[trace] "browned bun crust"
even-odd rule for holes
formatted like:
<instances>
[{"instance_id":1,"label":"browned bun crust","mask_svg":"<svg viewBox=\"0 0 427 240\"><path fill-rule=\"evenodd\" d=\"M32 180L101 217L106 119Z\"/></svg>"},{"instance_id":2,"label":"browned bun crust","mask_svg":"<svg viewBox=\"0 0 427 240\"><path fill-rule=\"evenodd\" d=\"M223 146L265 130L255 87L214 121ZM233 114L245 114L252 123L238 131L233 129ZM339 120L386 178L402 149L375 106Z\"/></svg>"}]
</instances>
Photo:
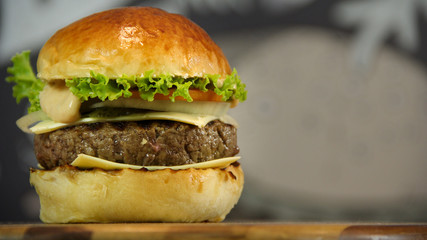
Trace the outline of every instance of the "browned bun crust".
<instances>
[{"instance_id":1,"label":"browned bun crust","mask_svg":"<svg viewBox=\"0 0 427 240\"><path fill-rule=\"evenodd\" d=\"M125 169L121 170L107 171L99 169L87 170L80 170L69 165L58 167L53 170L31 170L30 177L30 183L34 185L40 198L41 207L40 218L46 223L99 222L200 222L204 221L215 222L222 221L239 199L243 188L244 176L239 164L235 163L224 169L217 168L201 169L172 170L168 169L153 171Z\"/></svg>"},{"instance_id":2,"label":"browned bun crust","mask_svg":"<svg viewBox=\"0 0 427 240\"><path fill-rule=\"evenodd\" d=\"M147 7L128 7L110 10L94 14L73 23L58 31L49 39L41 50L37 61L38 77L45 80L68 79L75 77L89 77L91 70L103 74L112 79L120 77L124 74L131 76L142 76L146 71L155 70L154 75L167 74L185 77L202 77L206 74L219 74L223 76L232 73L227 60L221 50L211 39L206 32L193 22L180 15L168 13L159 9Z\"/></svg>"}]
</instances>

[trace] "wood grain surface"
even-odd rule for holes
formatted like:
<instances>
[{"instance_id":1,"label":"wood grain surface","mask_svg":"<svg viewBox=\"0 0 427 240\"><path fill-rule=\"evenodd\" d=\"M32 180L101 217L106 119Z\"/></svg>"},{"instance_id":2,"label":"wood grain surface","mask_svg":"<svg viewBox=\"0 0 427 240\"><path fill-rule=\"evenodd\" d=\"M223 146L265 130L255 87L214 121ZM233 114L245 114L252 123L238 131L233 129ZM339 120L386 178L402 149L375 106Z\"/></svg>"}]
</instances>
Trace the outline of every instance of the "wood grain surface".
<instances>
[{"instance_id":1,"label":"wood grain surface","mask_svg":"<svg viewBox=\"0 0 427 240\"><path fill-rule=\"evenodd\" d=\"M118 239L214 239L315 239L319 240L336 239L341 239L345 240L352 239L362 240L373 239L427 239L427 225L419 224L401 224L397 225L377 224L320 223L207 223L185 224L159 223L123 223L119 224L8 224L0 225L0 239Z\"/></svg>"}]
</instances>

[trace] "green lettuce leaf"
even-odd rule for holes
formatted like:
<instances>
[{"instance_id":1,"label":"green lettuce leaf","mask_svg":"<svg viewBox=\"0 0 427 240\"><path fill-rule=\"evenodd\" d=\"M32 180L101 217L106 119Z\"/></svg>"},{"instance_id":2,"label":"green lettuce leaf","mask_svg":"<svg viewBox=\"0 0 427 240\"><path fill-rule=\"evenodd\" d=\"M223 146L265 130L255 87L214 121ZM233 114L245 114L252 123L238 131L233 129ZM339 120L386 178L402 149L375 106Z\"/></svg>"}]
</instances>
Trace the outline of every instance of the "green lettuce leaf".
<instances>
[{"instance_id":1,"label":"green lettuce leaf","mask_svg":"<svg viewBox=\"0 0 427 240\"><path fill-rule=\"evenodd\" d=\"M103 101L107 99L109 100L113 100L117 99L122 96L129 97L133 94L129 91L132 86L132 79L127 80L123 79L111 80L104 75L96 73L91 70L91 77L83 78L76 78L65 80L67 88L68 86L72 93L83 101L86 101L90 98L98 98Z\"/></svg>"},{"instance_id":2,"label":"green lettuce leaf","mask_svg":"<svg viewBox=\"0 0 427 240\"><path fill-rule=\"evenodd\" d=\"M70 88L71 92L83 101L87 101L90 98L98 98L104 101L105 99L114 100L123 97L131 97L131 89L137 89L141 98L148 101L153 101L156 94L162 94L166 96L170 94L170 90L173 89L173 93L170 97L170 101L174 102L176 97L181 96L189 102L193 101L189 93L189 88L198 89L205 92L210 88L217 94L222 96L222 100L225 101L236 99L240 101L245 101L248 93L245 89L245 84L242 83L235 68L230 76L228 75L221 86L218 82L220 75L207 75L203 78L193 78L185 79L181 77L173 77L170 75L161 75L155 78L153 76L154 70L145 72L143 77L128 76L124 75L114 81L99 73L91 72L91 78L74 78L66 81L66 85Z\"/></svg>"},{"instance_id":3,"label":"green lettuce leaf","mask_svg":"<svg viewBox=\"0 0 427 240\"><path fill-rule=\"evenodd\" d=\"M6 78L6 82L16 83L13 87L13 95L18 103L24 98L28 98L31 105L28 109L28 112L33 112L37 111L41 109L40 105L39 94L44 87L44 83L39 79L35 75L31 66L30 61L30 51L26 51L17 54L10 60L14 63L12 67L7 68L7 72L12 75Z\"/></svg>"},{"instance_id":4,"label":"green lettuce leaf","mask_svg":"<svg viewBox=\"0 0 427 240\"><path fill-rule=\"evenodd\" d=\"M221 87L218 83L219 76L217 75L209 75L208 78L209 80L210 78L214 86L214 92L217 94L222 96L222 101L227 101L231 99L236 99L242 102L246 100L247 96L247 92L245 89L246 85L242 83L235 69L233 69L232 74L227 76L225 80L223 82Z\"/></svg>"}]
</instances>

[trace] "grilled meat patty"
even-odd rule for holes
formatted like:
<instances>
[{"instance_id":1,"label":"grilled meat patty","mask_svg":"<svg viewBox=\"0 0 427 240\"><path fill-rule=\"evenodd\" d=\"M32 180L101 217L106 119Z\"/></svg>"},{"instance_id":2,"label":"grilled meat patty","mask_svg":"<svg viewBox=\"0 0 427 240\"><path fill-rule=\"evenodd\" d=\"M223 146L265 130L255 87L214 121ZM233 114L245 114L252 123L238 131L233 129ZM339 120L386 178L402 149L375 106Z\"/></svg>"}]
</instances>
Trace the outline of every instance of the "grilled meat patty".
<instances>
[{"instance_id":1,"label":"grilled meat patty","mask_svg":"<svg viewBox=\"0 0 427 240\"><path fill-rule=\"evenodd\" d=\"M239 151L237 144L237 132L235 127L217 120L211 122L203 128L183 123L171 121L156 121L125 122L107 122L86 124L68 127L44 134L35 135L34 142L34 148L37 160L44 168L49 169L70 163L81 153L120 163L148 166L164 166L181 165L201 162L224 157L235 156Z\"/></svg>"}]
</instances>

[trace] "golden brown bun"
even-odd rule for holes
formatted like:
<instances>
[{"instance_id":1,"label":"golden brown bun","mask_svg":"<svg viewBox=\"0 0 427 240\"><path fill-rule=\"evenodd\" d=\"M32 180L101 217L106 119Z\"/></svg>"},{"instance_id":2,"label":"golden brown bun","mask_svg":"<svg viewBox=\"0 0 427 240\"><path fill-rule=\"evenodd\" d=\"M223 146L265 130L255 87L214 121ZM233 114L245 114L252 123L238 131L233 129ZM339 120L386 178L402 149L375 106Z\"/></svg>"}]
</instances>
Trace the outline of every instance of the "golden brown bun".
<instances>
[{"instance_id":1,"label":"golden brown bun","mask_svg":"<svg viewBox=\"0 0 427 240\"><path fill-rule=\"evenodd\" d=\"M162 10L148 7L129 7L110 10L94 14L71 24L55 33L42 48L37 61L38 77L45 80L68 79L75 77L89 77L91 70L103 74L112 79L120 77L124 74L142 76L146 71L155 70L154 75L165 74L171 74L175 76L190 77L202 77L206 74L219 74L223 76L232 73L227 60L221 50L211 39L204 30L183 16L168 13Z\"/></svg>"},{"instance_id":2,"label":"golden brown bun","mask_svg":"<svg viewBox=\"0 0 427 240\"><path fill-rule=\"evenodd\" d=\"M30 177L30 183L34 185L40 198L41 207L40 218L44 223L97 222L200 222L204 221L215 222L222 221L239 199L243 186L244 177L243 172L239 165L235 164L223 169L216 168L204 169L170 170L170 169L154 171L136 170L128 169L109 171L98 169L83 171L70 166L64 166L58 167L53 170L31 170Z\"/></svg>"}]
</instances>

